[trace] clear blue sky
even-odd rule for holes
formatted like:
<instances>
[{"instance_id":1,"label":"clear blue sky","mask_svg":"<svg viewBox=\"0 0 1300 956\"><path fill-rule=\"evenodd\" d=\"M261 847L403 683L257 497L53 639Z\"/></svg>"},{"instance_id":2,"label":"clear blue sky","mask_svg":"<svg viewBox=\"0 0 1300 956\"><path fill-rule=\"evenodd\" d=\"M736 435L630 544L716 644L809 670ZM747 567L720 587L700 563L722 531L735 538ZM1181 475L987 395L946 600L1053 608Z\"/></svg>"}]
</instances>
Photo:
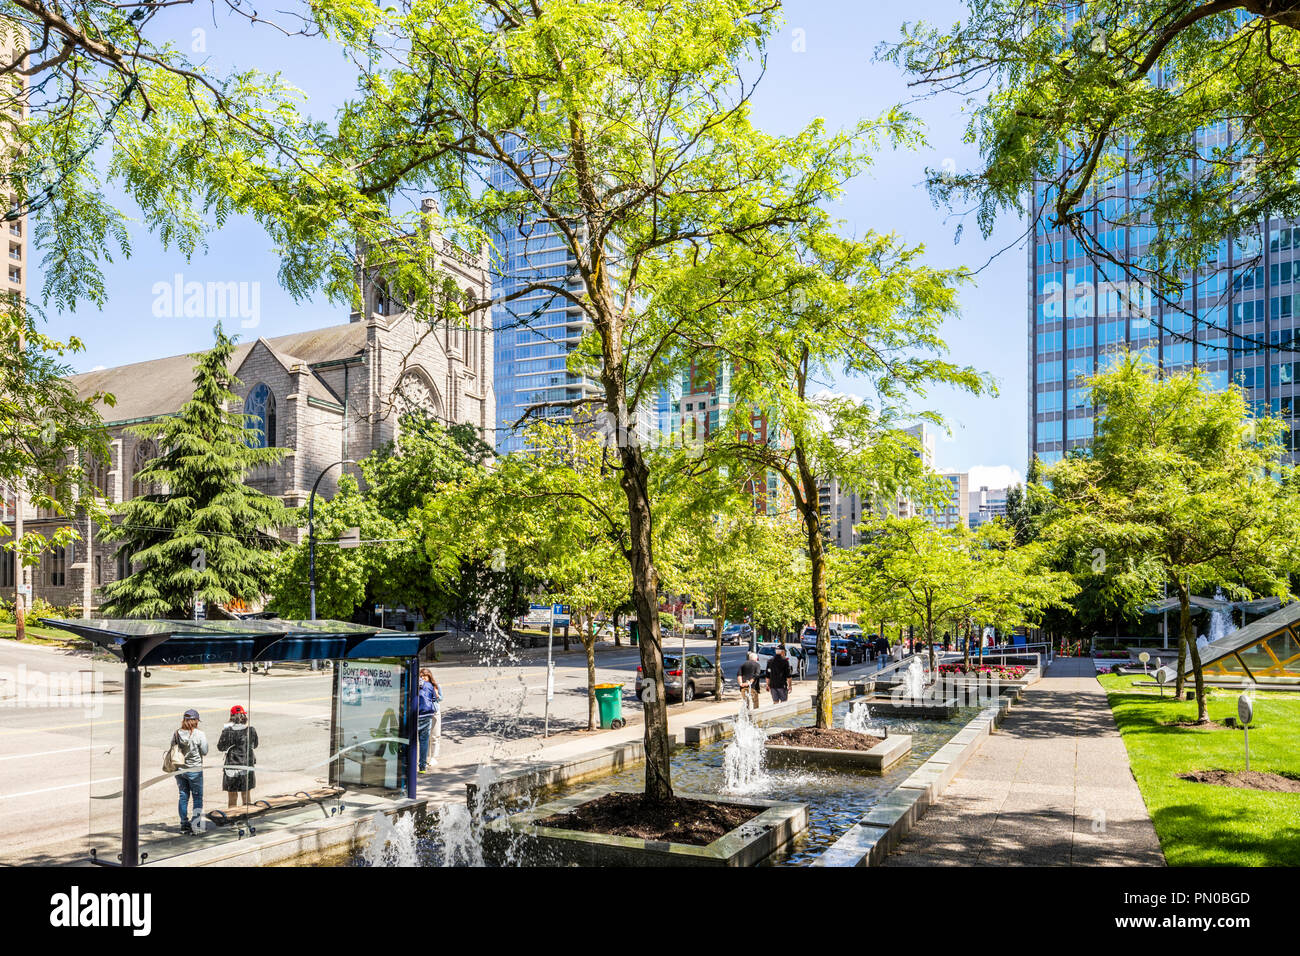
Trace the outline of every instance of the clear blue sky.
<instances>
[{"instance_id":1,"label":"clear blue sky","mask_svg":"<svg viewBox=\"0 0 1300 956\"><path fill-rule=\"evenodd\" d=\"M836 211L848 231L895 231L911 243L925 243L931 265L977 267L1009 243L1012 247L987 266L961 294L961 316L944 330L954 358L991 374L999 385L998 397L977 399L950 392L932 394L929 405L947 416L954 434L937 440L938 466L962 471L977 466L1008 466L1023 474L1026 450L1026 260L1019 221L1004 221L987 243L970 221L959 245L954 243L955 224L933 207L923 187L925 166L942 167L946 158L963 168L974 161L974 151L962 142L965 125L960 102L951 97L915 104L912 108L925 123L928 148L919 152L884 152L870 174L852 183ZM271 336L347 321L346 308L324 301L296 303L279 289L276 279L277 259L260 227L248 221L233 221L211 238L206 252L186 262L139 229L134 239L134 257L109 266L107 307L51 317L50 330L55 336L80 335L88 349L75 360L79 371L203 349L210 343L212 320L153 317L154 285L181 273L186 281L259 282L261 323L254 329L239 329L237 320L226 327L244 337ZM904 17L948 24L959 18L963 5L955 0L919 0L898 6L853 0L791 0L785 4L786 25L770 45L768 70L755 101L759 124L774 131L791 131L820 116L837 129L913 97L904 79L893 66L871 62L878 42L895 38ZM303 90L310 112L325 118L349 91L349 68L337 51L317 41L284 37L264 27L250 28L243 19L205 8L174 7L159 16L180 46L203 42L213 69L246 68L281 72L285 80ZM827 384L852 394L852 379ZM40 289L39 269L29 283L33 294Z\"/></svg>"}]
</instances>

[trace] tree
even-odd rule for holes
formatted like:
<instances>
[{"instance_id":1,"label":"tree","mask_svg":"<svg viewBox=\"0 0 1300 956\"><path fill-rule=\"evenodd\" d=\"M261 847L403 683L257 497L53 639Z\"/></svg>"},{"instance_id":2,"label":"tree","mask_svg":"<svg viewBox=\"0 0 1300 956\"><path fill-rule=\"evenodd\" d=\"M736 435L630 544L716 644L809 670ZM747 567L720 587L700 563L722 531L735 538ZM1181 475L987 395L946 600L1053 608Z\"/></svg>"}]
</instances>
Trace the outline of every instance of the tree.
<instances>
[{"instance_id":1,"label":"tree","mask_svg":"<svg viewBox=\"0 0 1300 956\"><path fill-rule=\"evenodd\" d=\"M1199 721L1208 721L1201 660L1191 623L1190 597L1197 590L1217 585L1238 598L1266 592L1287 598L1300 512L1292 466L1281 464L1286 424L1270 416L1252 416L1243 391L1236 387L1210 392L1201 371L1162 375L1135 355L1125 355L1115 366L1091 379L1092 398L1099 410L1091 455L1064 459L1048 472L1059 513L1046 533L1074 555L1081 572L1105 576L1131 606L1151 600L1167 581L1178 596L1180 611L1178 694L1181 698L1188 654L1194 671Z\"/></svg>"},{"instance_id":2,"label":"tree","mask_svg":"<svg viewBox=\"0 0 1300 956\"><path fill-rule=\"evenodd\" d=\"M317 542L318 609L323 616L350 620L358 606L369 600L411 608L433 625L463 602L481 603L493 581L493 574L466 563L452 579L436 575L424 544L419 516L427 497L480 471L490 451L471 425L444 426L415 411L402 416L397 438L364 458L357 466L364 480L364 492L352 475L341 476L335 498L317 503L314 522ZM304 541L281 556L272 590L278 614L304 618L308 612L308 543ZM336 540L350 527L359 527L362 539L374 543L351 549L320 546ZM307 515L300 509L297 518L300 524Z\"/></svg>"},{"instance_id":3,"label":"tree","mask_svg":"<svg viewBox=\"0 0 1300 956\"><path fill-rule=\"evenodd\" d=\"M679 496L660 511L665 529L664 580L669 590L689 596L713 615L716 671L722 674L722 632L732 611L755 607L762 595L773 593L776 579L789 576L791 561L789 523L756 513L753 498L731 477L716 472L699 476L684 489L690 497ZM722 680L715 682L715 699L723 699Z\"/></svg>"},{"instance_id":4,"label":"tree","mask_svg":"<svg viewBox=\"0 0 1300 956\"><path fill-rule=\"evenodd\" d=\"M428 498L420 518L422 541L435 567L445 578L464 562L489 560L518 569L539 584L539 590L555 602L571 604L588 662L589 729L596 728L595 655L597 617L611 614L626 602L632 587L628 561L629 535L616 471L602 442L592 431L559 423L537 422L527 432L529 451L506 457L492 470L469 473L443 494Z\"/></svg>"},{"instance_id":5,"label":"tree","mask_svg":"<svg viewBox=\"0 0 1300 956\"><path fill-rule=\"evenodd\" d=\"M626 559L631 569L644 675L657 691L645 709L646 797L659 803L672 797L659 623L650 465L633 429L639 410L700 346L682 337L678 321L727 288L673 283L681 254L807 219L855 171L860 129L830 137L819 122L792 136L771 136L755 128L750 117L752 58L761 58L765 38L776 24L777 8L764 0L597 0L558 0L528 5L481 0L427 0L384 14L389 20L357 57L375 64L358 97L341 111L340 137L328 145L343 170L330 181L359 177L378 196L433 185L453 217L480 232L508 231L554 241L567 267L535 271L501 304L560 300L592 330L569 365L599 383L594 406L612 439L627 523ZM586 408L589 397L542 402L533 412ZM892 113L881 125L895 127L901 120Z\"/></svg>"},{"instance_id":6,"label":"tree","mask_svg":"<svg viewBox=\"0 0 1300 956\"><path fill-rule=\"evenodd\" d=\"M107 433L96 410L96 404L114 405L113 396L97 393L83 400L65 377L71 373L62 356L83 350L76 337L63 344L42 334L35 325L34 311L15 294L0 300L0 489L13 494L18 518L13 539L0 542L0 548L14 552L16 567L34 567L46 547L67 545L75 535L72 525L61 526L47 539L41 532L24 532L20 513L26 501L60 515L71 515L80 505L93 517L103 515L87 473L87 465L108 459ZM21 598L15 602L17 637L23 639L25 602ZM82 460L69 462L69 448ZM6 538L9 530L0 526Z\"/></svg>"},{"instance_id":7,"label":"tree","mask_svg":"<svg viewBox=\"0 0 1300 956\"><path fill-rule=\"evenodd\" d=\"M904 246L896 237L870 234L860 240L844 239L816 225L787 236L725 248L700 267L732 275L742 292L696 319L705 326L698 334L717 343L714 361L731 361L734 408L726 425L708 444L712 451L739 461L765 486L768 472L778 476L802 521L809 563L812 606L818 633L817 727L832 726L831 666L825 548L819 502L819 483L832 476L866 496L886 497L925 481L913 438L900 428L903 419L916 416L905 404L936 383L978 393L991 386L976 372L943 359L944 344L937 334L940 323L956 309L955 272L929 269L920 262L922 248ZM857 399L816 391L816 382L840 370L857 379L870 397ZM766 436L755 436L752 415L759 410L767 418Z\"/></svg>"},{"instance_id":8,"label":"tree","mask_svg":"<svg viewBox=\"0 0 1300 956\"><path fill-rule=\"evenodd\" d=\"M193 397L174 415L133 428L133 434L156 441L163 452L140 469L139 480L161 490L125 501L118 509L121 521L104 526L103 539L118 543L116 557L129 559L134 569L130 575L107 585L103 612L109 616L185 618L192 613L196 598L210 604L262 601L270 579L273 553L283 546L275 531L289 523L289 513L281 502L243 483L251 469L280 461L286 449L249 447L247 414L228 410L240 404L232 388L238 384L228 369L235 343L217 326L215 347L196 356Z\"/></svg>"},{"instance_id":9,"label":"tree","mask_svg":"<svg viewBox=\"0 0 1300 956\"><path fill-rule=\"evenodd\" d=\"M859 566L858 577L867 606L891 608L891 614L918 622L929 647L931 669L935 667L934 637L941 622L962 623L973 618L1011 628L1032 621L1047 608L1061 604L1078 590L1068 573L1048 570L1044 562L1046 548L1041 545L1015 546L1011 532L999 522L987 522L975 534L965 527L940 528L924 517L871 516L862 526L863 545L853 552Z\"/></svg>"},{"instance_id":10,"label":"tree","mask_svg":"<svg viewBox=\"0 0 1300 956\"><path fill-rule=\"evenodd\" d=\"M1165 308L1149 312L1156 326L1186 341L1205 340L1180 322L1160 325L1172 313L1207 321L1190 307L1189 285L1206 262L1211 270L1229 269L1224 238L1239 236L1232 269L1253 268L1263 255L1262 232L1270 218L1300 217L1300 144L1290 132L1300 121L1294 77L1300 66L1300 5L1291 0L1182 0L1136 4L1122 0L1094 0L1082 5L1052 0L976 0L964 20L948 28L906 23L900 43L882 45L877 55L903 67L928 91L964 95L970 117L966 137L980 146L981 164L970 172L932 172L929 182L935 199L961 211L973 209L986 236L1003 209L1024 215L1026 195L1036 190L1038 217L1028 230L1067 228L1093 262L1115 264L1111 278L1123 273L1160 297ZM1256 351L1280 346L1226 324L1220 329L1234 351ZM1109 242L1105 233L1128 226L1153 233L1149 246ZM1118 202L1107 190L1126 177L1133 185Z\"/></svg>"}]
</instances>

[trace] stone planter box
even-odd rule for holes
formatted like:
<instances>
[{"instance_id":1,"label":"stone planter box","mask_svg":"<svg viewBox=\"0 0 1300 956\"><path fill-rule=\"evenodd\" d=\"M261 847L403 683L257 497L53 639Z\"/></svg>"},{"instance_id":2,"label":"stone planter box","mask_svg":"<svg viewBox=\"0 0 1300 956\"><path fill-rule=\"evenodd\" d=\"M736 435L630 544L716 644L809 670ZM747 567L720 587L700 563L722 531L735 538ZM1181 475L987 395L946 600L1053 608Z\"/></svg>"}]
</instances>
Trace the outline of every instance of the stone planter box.
<instances>
[{"instance_id":1,"label":"stone planter box","mask_svg":"<svg viewBox=\"0 0 1300 956\"><path fill-rule=\"evenodd\" d=\"M763 813L704 847L538 826L535 822L553 814L569 810L613 791L639 792L631 789L606 786L593 788L486 824L482 835L485 859L497 864L513 860L524 865L633 866L754 866L791 843L808 825L807 805L745 797L720 797L715 794L677 793L680 798L762 807Z\"/></svg>"},{"instance_id":2,"label":"stone planter box","mask_svg":"<svg viewBox=\"0 0 1300 956\"><path fill-rule=\"evenodd\" d=\"M912 742L910 735L891 735L872 748L865 751L804 747L770 743L766 745L765 760L768 767L809 767L882 773L908 756L911 752Z\"/></svg>"},{"instance_id":3,"label":"stone planter box","mask_svg":"<svg viewBox=\"0 0 1300 956\"><path fill-rule=\"evenodd\" d=\"M888 717L938 719L945 720L954 716L959 705L957 698L931 698L881 697L873 696L864 699L873 716Z\"/></svg>"}]
</instances>

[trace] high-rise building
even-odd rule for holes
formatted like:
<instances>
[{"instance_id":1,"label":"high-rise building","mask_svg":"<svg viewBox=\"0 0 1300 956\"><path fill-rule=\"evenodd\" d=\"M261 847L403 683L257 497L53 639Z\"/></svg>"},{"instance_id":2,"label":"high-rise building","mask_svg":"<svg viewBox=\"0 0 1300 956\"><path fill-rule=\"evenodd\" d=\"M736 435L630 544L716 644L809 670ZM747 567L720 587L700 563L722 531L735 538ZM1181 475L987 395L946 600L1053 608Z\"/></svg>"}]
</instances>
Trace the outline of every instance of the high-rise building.
<instances>
[{"instance_id":1,"label":"high-rise building","mask_svg":"<svg viewBox=\"0 0 1300 956\"><path fill-rule=\"evenodd\" d=\"M977 490L969 492L968 519L969 527L973 530L996 517L1006 517L1007 488L996 488L992 489L987 486L982 486Z\"/></svg>"},{"instance_id":2,"label":"high-rise building","mask_svg":"<svg viewBox=\"0 0 1300 956\"><path fill-rule=\"evenodd\" d=\"M493 293L494 385L497 413L495 447L501 456L525 448L522 418L561 421L598 415L602 407L593 401L580 410L571 403L604 396L601 385L593 376L570 371L569 358L592 325L582 309L558 289L578 299L585 294L583 284L563 236L539 217L510 219L498 225L492 268ZM639 442L651 443L670 413L670 399L661 391L654 402L643 403L632 426ZM553 170L550 161L534 157L527 148L512 137L508 142L518 164L537 182L544 182ZM498 165L491 172L492 187L509 191L517 186L513 175ZM551 289L529 289L530 285L544 281ZM617 270L617 256L609 256L613 269ZM548 406L549 402L571 404Z\"/></svg>"},{"instance_id":3,"label":"high-rise building","mask_svg":"<svg viewBox=\"0 0 1300 956\"><path fill-rule=\"evenodd\" d=\"M1090 254L1071 230L1049 227L1043 211L1053 198L1043 186L1032 195L1031 221L1036 223L1035 239L1028 251L1028 451L1050 465L1072 449L1088 447L1093 435L1093 408L1084 382L1105 366L1109 356L1127 347L1164 370L1177 371L1197 365L1207 372L1210 387L1243 386L1255 407L1290 419L1294 408L1297 325L1300 321L1300 225L1272 218L1240 237L1224 237L1193 276L1187 276L1182 300L1175 304L1164 301L1120 266ZM1110 181L1097 184L1085 199L1087 226L1098 244L1121 262L1145 259L1159 228L1155 225L1121 225L1154 182L1124 171ZM1200 156L1233 151L1233 132L1223 123L1202 130L1197 138ZM1191 160L1186 174L1195 178L1200 160ZM1288 451L1294 452L1297 444L1287 435Z\"/></svg>"},{"instance_id":4,"label":"high-rise building","mask_svg":"<svg viewBox=\"0 0 1300 956\"><path fill-rule=\"evenodd\" d=\"M969 474L965 472L941 472L940 477L950 485L947 497L940 507L925 506L923 514L937 527L946 528L964 527L968 525L969 503Z\"/></svg>"}]
</instances>

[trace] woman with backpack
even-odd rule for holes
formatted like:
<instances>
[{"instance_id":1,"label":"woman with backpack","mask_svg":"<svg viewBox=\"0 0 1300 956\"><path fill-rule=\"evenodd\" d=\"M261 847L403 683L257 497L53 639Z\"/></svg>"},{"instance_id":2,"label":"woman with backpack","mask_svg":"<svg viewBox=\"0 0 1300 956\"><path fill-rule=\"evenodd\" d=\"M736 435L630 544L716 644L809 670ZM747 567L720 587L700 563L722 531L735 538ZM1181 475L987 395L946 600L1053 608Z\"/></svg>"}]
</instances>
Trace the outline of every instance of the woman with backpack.
<instances>
[{"instance_id":1,"label":"woman with backpack","mask_svg":"<svg viewBox=\"0 0 1300 956\"><path fill-rule=\"evenodd\" d=\"M180 829L182 833L193 834L195 821L203 830L203 758L209 751L208 741L203 731L198 728L200 719L197 710L189 709L184 713L180 728L174 732L171 746L174 752L178 747L183 756L180 772L175 773L179 794L178 808L180 819ZM192 800L192 816L187 811Z\"/></svg>"},{"instance_id":2,"label":"woman with backpack","mask_svg":"<svg viewBox=\"0 0 1300 956\"><path fill-rule=\"evenodd\" d=\"M223 727L218 743L218 750L226 753L222 789L228 793L228 808L233 808L241 794L243 805L250 805L251 791L255 786L255 774L252 768L255 763L255 750L259 744L257 733L250 723L245 708L235 704L231 709L229 722Z\"/></svg>"}]
</instances>

